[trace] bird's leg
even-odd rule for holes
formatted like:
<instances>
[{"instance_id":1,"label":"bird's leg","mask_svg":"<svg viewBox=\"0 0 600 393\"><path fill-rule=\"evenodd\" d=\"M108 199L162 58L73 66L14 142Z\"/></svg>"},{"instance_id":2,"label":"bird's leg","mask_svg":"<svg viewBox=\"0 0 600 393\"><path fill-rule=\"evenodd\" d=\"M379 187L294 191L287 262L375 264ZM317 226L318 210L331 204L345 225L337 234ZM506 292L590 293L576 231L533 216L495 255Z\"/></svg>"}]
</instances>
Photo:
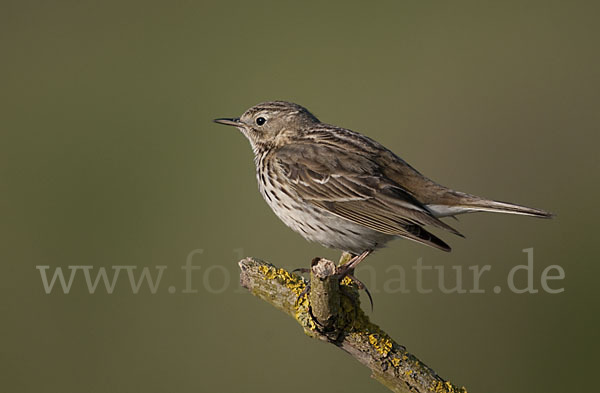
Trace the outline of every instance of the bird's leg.
<instances>
[{"instance_id":1,"label":"bird's leg","mask_svg":"<svg viewBox=\"0 0 600 393\"><path fill-rule=\"evenodd\" d=\"M340 275L340 279L343 279L349 273L354 270L356 266L370 254L373 250L366 250L360 254L355 256L348 261L342 265L338 267L338 274Z\"/></svg>"},{"instance_id":2,"label":"bird's leg","mask_svg":"<svg viewBox=\"0 0 600 393\"><path fill-rule=\"evenodd\" d=\"M366 285L356 278L353 274L355 269L357 265L367 257L373 250L367 250L360 254L352 256L351 254L346 253L342 254L341 261L345 261L337 269L337 273L340 277L340 281L347 277L349 278L352 283L356 284L359 290L365 290L369 298L371 306L371 310L373 310L373 300L371 295Z\"/></svg>"},{"instance_id":3,"label":"bird's leg","mask_svg":"<svg viewBox=\"0 0 600 393\"><path fill-rule=\"evenodd\" d=\"M341 265L338 266L336 274L339 276L340 281L347 277L349 278L352 283L356 284L359 290L365 290L369 298L372 311L373 309L373 299L366 285L356 278L353 274L355 267L361 262L373 251L371 250L367 250L358 255L354 255L344 252L340 258ZM309 293L310 289L310 280L299 295L296 301L296 305L303 296ZM308 268L298 268L293 270L293 272L308 273L312 270ZM315 265L320 259L319 257L312 259L311 267Z\"/></svg>"},{"instance_id":4,"label":"bird's leg","mask_svg":"<svg viewBox=\"0 0 600 393\"><path fill-rule=\"evenodd\" d=\"M371 311L373 311L374 305L372 297L368 289L365 284L358 279L353 275L347 272L346 277L348 277L352 282L352 283L356 285L359 290L365 290L366 293L369 299L371 307Z\"/></svg>"},{"instance_id":5,"label":"bird's leg","mask_svg":"<svg viewBox=\"0 0 600 393\"><path fill-rule=\"evenodd\" d=\"M343 265L352 259L352 258L356 256L348 252L344 251L340 257L340 259L338 263L338 266L342 266Z\"/></svg>"}]
</instances>

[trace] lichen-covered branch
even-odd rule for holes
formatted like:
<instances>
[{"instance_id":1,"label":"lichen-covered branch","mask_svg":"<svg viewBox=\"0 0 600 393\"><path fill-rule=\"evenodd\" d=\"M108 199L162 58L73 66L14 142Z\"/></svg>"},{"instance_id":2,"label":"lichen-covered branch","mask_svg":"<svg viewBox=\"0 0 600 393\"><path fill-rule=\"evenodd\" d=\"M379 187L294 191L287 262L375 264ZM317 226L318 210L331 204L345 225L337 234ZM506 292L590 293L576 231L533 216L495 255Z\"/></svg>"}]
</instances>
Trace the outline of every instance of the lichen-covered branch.
<instances>
[{"instance_id":1,"label":"lichen-covered branch","mask_svg":"<svg viewBox=\"0 0 600 393\"><path fill-rule=\"evenodd\" d=\"M311 269L311 289L309 294L302 294L308 282L301 277L269 263L253 258L246 258L238 263L241 269L240 284L252 293L295 318L302 327L307 335L333 344L345 351L371 370L373 377L394 392L406 392L467 393L465 388L456 386L438 376L435 372L398 344L376 325L372 323L360 307L358 291L350 279L344 278L340 284L333 262L323 259L314 260Z\"/></svg>"}]
</instances>

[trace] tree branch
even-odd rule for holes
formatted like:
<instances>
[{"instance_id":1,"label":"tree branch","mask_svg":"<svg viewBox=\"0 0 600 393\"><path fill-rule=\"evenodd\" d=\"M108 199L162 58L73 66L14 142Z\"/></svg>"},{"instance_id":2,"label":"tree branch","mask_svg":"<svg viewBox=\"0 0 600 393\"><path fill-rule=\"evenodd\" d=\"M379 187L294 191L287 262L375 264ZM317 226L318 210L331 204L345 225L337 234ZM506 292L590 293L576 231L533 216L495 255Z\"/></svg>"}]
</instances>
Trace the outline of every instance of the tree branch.
<instances>
[{"instance_id":1,"label":"tree branch","mask_svg":"<svg viewBox=\"0 0 600 393\"><path fill-rule=\"evenodd\" d=\"M313 261L311 269L311 286L309 295L303 294L307 282L301 277L269 263L253 258L245 258L238 263L241 269L240 279L241 285L255 295L295 318L308 336L328 342L342 349L371 370L373 377L394 392L406 392L467 393L464 387L460 388L441 378L430 368L424 364L389 337L387 333L371 322L361 309L357 287L346 276L340 284L334 263L328 260L318 258Z\"/></svg>"}]
</instances>

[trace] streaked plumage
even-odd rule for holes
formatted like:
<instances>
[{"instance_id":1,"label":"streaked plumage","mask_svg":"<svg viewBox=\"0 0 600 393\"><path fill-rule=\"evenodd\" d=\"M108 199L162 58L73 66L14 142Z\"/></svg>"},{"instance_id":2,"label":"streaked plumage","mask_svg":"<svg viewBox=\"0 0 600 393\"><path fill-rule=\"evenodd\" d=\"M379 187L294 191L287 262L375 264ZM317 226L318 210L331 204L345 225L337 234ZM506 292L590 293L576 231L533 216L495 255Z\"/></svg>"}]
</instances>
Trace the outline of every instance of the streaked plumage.
<instances>
[{"instance_id":1,"label":"streaked plumage","mask_svg":"<svg viewBox=\"0 0 600 393\"><path fill-rule=\"evenodd\" d=\"M428 231L425 227L442 229L460 235L455 229L438 218L476 211L490 211L550 218L550 213L537 209L485 199L446 188L428 179L379 143L354 131L322 123L306 109L296 104L280 101L262 103L249 109L238 119L216 119L218 123L236 126L248 138L254 151L260 192L278 217L287 225L307 239L329 247L349 252L356 255L382 247L390 240L399 237L410 239L448 252L451 248L443 241Z\"/></svg>"}]
</instances>

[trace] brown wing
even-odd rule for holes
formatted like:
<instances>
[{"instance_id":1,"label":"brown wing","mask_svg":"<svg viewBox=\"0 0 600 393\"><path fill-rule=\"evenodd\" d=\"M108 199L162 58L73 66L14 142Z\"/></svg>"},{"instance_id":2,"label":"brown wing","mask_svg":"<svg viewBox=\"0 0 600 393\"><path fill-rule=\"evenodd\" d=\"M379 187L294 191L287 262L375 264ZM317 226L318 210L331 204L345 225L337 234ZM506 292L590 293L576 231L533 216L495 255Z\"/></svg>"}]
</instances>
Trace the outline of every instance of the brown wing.
<instances>
[{"instance_id":1,"label":"brown wing","mask_svg":"<svg viewBox=\"0 0 600 393\"><path fill-rule=\"evenodd\" d=\"M450 247L440 239L425 230L423 226L429 225L447 230L460 235L456 230L433 216L418 200L382 174L382 170L377 163L365 156L355 152L341 149L337 146L299 143L285 146L275 152L275 160L279 165L280 173L303 199L340 217L380 232L403 237L450 252Z\"/></svg>"}]
</instances>

